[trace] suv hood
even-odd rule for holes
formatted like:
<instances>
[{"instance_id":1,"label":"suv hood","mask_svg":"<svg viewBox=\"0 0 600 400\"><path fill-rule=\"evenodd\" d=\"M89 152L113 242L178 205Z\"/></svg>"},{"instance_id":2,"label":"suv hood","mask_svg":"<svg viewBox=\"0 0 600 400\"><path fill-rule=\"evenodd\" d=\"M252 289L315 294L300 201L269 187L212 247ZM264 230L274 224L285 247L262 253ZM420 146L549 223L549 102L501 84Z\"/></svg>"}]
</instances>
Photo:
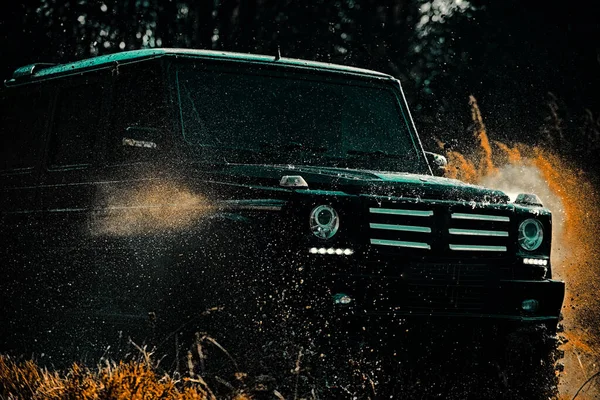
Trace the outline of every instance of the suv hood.
<instances>
[{"instance_id":1,"label":"suv hood","mask_svg":"<svg viewBox=\"0 0 600 400\"><path fill-rule=\"evenodd\" d=\"M501 191L465 183L458 180L432 176L406 173L364 170L328 167L297 165L226 164L219 166L218 170L212 170L210 174L215 174L214 178L220 181L242 184L272 187L279 187L282 176L287 175L300 175L305 179L310 189L328 191L343 191L350 194L418 198L422 199L484 202L495 203L509 203L509 197Z\"/></svg>"}]
</instances>

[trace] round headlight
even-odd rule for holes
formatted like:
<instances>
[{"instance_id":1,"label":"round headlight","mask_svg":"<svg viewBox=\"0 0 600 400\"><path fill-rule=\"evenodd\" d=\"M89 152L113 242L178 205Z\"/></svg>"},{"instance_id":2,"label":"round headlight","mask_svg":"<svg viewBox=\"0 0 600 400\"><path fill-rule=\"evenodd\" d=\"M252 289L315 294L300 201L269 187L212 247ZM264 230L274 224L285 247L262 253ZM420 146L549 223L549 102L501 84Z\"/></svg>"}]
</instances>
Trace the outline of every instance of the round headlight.
<instances>
[{"instance_id":1,"label":"round headlight","mask_svg":"<svg viewBox=\"0 0 600 400\"><path fill-rule=\"evenodd\" d=\"M334 236L338 230L339 226L339 219L338 214L335 209L328 205L320 205L313 209L310 214L310 228L314 235L321 239L328 239Z\"/></svg>"},{"instance_id":2,"label":"round headlight","mask_svg":"<svg viewBox=\"0 0 600 400\"><path fill-rule=\"evenodd\" d=\"M527 219L520 224L518 232L518 241L520 246L527 251L531 251L535 250L539 248L543 240L543 226L538 220L534 219Z\"/></svg>"}]
</instances>

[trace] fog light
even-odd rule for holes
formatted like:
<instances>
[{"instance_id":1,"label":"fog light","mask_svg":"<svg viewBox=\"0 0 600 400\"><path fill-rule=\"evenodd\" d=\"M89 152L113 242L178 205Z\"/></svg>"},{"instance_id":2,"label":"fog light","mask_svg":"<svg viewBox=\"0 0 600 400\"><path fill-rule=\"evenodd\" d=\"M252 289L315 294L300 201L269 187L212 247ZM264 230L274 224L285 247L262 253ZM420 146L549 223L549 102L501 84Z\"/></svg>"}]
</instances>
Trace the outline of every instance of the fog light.
<instances>
[{"instance_id":1,"label":"fog light","mask_svg":"<svg viewBox=\"0 0 600 400\"><path fill-rule=\"evenodd\" d=\"M539 259L529 258L525 258L522 260L523 264L530 265L547 266L548 264L548 260L546 259Z\"/></svg>"},{"instance_id":2,"label":"fog light","mask_svg":"<svg viewBox=\"0 0 600 400\"><path fill-rule=\"evenodd\" d=\"M522 302L521 307L523 311L532 313L536 312L539 308L539 303L537 300L533 299L527 299L523 301Z\"/></svg>"},{"instance_id":3,"label":"fog light","mask_svg":"<svg viewBox=\"0 0 600 400\"><path fill-rule=\"evenodd\" d=\"M354 250L347 248L346 249L340 248L321 248L313 247L308 249L309 253L312 254L323 254L344 256L349 256L354 254Z\"/></svg>"},{"instance_id":4,"label":"fog light","mask_svg":"<svg viewBox=\"0 0 600 400\"><path fill-rule=\"evenodd\" d=\"M334 295L333 294L333 298L334 304L345 305L347 305L351 303L352 302L352 298L349 296L343 293L338 293Z\"/></svg>"}]
</instances>

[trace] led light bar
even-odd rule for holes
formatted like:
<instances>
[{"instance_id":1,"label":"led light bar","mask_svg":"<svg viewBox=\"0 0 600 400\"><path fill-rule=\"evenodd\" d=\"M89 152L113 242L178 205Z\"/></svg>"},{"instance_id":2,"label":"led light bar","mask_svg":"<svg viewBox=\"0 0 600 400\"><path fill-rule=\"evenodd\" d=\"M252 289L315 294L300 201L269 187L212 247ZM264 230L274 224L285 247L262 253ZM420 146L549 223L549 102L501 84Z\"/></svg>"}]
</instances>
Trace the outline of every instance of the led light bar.
<instances>
[{"instance_id":1,"label":"led light bar","mask_svg":"<svg viewBox=\"0 0 600 400\"><path fill-rule=\"evenodd\" d=\"M354 250L348 248L344 249L340 248L319 248L313 247L309 249L309 253L312 254L320 254L325 255L323 254L332 255L342 255L349 256L353 254L354 254Z\"/></svg>"},{"instance_id":2,"label":"led light bar","mask_svg":"<svg viewBox=\"0 0 600 400\"><path fill-rule=\"evenodd\" d=\"M546 259L539 259L529 258L525 258L521 261L523 261L523 264L530 265L547 266L548 264L548 260Z\"/></svg>"}]
</instances>

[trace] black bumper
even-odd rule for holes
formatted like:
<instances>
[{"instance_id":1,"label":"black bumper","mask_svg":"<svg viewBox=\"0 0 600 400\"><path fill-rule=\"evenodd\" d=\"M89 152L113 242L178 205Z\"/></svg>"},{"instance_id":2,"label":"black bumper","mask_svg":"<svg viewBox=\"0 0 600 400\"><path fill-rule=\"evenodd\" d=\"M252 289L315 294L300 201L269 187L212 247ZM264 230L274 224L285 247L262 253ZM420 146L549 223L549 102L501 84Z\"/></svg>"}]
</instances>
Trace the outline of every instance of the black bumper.
<instances>
[{"instance_id":1,"label":"black bumper","mask_svg":"<svg viewBox=\"0 0 600 400\"><path fill-rule=\"evenodd\" d=\"M338 275L327 282L328 290L332 297L342 293L353 299L349 304L334 304L335 313L342 319L346 318L354 320L368 318L402 320L417 319L482 320L501 323L542 323L555 330L559 319L565 291L565 282L553 280L498 280L488 281L483 284L472 284L468 282L441 282L429 283L405 281L400 277L369 276L359 275ZM525 300L536 300L537 310L524 310L522 306Z\"/></svg>"}]
</instances>

